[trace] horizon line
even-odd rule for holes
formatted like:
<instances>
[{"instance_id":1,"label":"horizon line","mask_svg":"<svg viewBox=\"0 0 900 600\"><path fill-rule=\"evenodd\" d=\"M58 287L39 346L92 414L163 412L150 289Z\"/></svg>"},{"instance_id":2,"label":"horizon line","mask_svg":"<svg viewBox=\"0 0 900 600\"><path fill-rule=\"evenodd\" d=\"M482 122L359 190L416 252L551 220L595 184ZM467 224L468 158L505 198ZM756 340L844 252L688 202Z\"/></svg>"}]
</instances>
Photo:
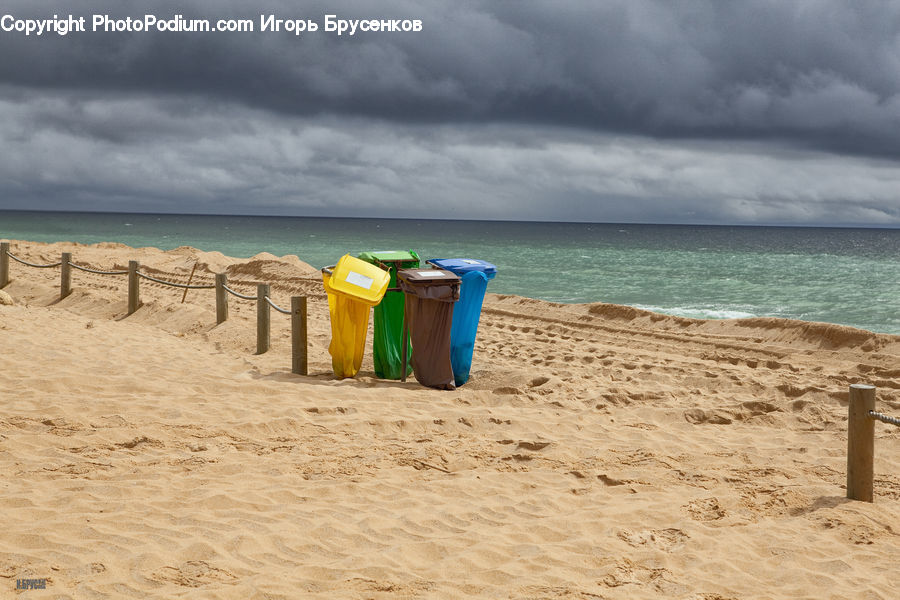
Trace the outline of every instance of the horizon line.
<instances>
[{"instance_id":1,"label":"horizon line","mask_svg":"<svg viewBox=\"0 0 900 600\"><path fill-rule=\"evenodd\" d=\"M636 225L659 226L731 227L761 227L818 229L871 229L900 230L900 224L894 226L881 224L810 224L726 222L722 223L694 222L600 221L557 221L544 219L532 220L489 218L472 219L456 218L385 216L360 216L356 217L315 215L258 214L238 213L183 213L132 211L85 210L37 209L12 209L0 208L0 213L36 213L81 214L163 216L212 217L292 218L297 219L385 220L390 221L433 221L518 223L535 224L540 223L582 225L617 225L632 226Z\"/></svg>"}]
</instances>

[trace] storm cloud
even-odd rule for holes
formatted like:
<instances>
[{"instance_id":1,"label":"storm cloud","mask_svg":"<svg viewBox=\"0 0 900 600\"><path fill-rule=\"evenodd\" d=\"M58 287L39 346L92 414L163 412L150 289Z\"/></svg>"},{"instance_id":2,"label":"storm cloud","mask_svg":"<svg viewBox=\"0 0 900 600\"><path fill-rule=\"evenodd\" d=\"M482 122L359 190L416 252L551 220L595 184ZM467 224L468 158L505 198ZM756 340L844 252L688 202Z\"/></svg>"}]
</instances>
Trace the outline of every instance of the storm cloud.
<instances>
[{"instance_id":1,"label":"storm cloud","mask_svg":"<svg viewBox=\"0 0 900 600\"><path fill-rule=\"evenodd\" d=\"M21 18L92 15L254 19L266 14L323 22L327 13L343 18L421 19L423 32L334 34L329 32L99 33L32 36L0 31L0 207L292 214L339 214L355 209L376 217L397 215L568 220L900 225L900 3L894 2L510 2L269 2L250 7L244 2L85 2L54 7L14 0L0 11Z\"/></svg>"}]
</instances>

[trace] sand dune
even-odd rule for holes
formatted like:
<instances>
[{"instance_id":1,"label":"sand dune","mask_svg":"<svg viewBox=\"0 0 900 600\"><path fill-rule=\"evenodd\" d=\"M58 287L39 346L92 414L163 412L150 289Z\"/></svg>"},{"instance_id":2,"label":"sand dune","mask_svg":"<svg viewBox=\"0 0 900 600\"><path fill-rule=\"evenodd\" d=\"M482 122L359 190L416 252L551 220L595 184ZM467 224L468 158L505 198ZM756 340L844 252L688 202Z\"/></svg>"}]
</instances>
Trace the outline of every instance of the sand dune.
<instances>
[{"instance_id":1,"label":"sand dune","mask_svg":"<svg viewBox=\"0 0 900 600\"><path fill-rule=\"evenodd\" d=\"M608 304L568 305L490 294L484 306L471 382L452 393L426 389L416 384L376 380L369 354L358 379L337 381L330 374L328 310L317 271L297 258L263 254L244 260L183 247L168 252L113 244L44 244L14 241L11 250L27 260L53 262L68 250L79 265L118 270L138 258L146 272L185 282L196 263L195 282L211 283L215 272L226 271L233 288L253 294L256 282L270 282L275 301L286 307L292 294L310 297L310 377L290 375L288 318L273 314L272 351L258 357L255 352L255 304L231 299L231 320L217 327L212 290L181 291L142 281L143 308L126 319L125 279L75 272L72 296L58 302L58 270L11 265L13 306L1 305L0 515L0 597L14 597L17 578L47 578L47 590L22 592L22 597L101 598L677 598L704 600L759 598L898 598L900 587L893 574L900 545L900 428L876 424L875 504L845 499L847 386L861 381L878 385L878 408L900 414L900 338L839 326L768 318L702 322Z\"/></svg>"}]
</instances>

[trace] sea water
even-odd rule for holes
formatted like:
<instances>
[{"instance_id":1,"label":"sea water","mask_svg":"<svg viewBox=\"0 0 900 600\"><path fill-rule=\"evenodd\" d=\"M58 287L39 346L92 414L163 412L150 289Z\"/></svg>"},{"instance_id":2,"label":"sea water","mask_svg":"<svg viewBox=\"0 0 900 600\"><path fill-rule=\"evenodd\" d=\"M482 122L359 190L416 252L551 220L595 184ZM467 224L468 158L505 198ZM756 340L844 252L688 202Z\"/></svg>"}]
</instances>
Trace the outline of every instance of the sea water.
<instances>
[{"instance_id":1,"label":"sea water","mask_svg":"<svg viewBox=\"0 0 900 600\"><path fill-rule=\"evenodd\" d=\"M601 302L624 304L668 314L701 318L734 318L769 316L843 324L879 332L900 334L900 229L757 227L374 219L40 212L0 211L0 238L45 242L66 241L93 243L104 241L169 249L184 245L244 258L265 251L277 255L294 254L317 268L335 263L345 253L415 249L422 258L480 258L498 265L498 277L490 283L489 291L570 303Z\"/></svg>"}]
</instances>

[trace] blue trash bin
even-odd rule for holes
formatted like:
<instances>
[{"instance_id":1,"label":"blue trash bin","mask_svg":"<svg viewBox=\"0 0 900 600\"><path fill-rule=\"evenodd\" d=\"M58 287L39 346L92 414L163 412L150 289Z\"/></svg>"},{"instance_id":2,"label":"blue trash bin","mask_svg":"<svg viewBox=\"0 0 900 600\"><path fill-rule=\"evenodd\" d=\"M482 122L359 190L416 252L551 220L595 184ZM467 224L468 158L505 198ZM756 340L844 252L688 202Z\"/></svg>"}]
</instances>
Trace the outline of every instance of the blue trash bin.
<instances>
[{"instance_id":1,"label":"blue trash bin","mask_svg":"<svg viewBox=\"0 0 900 600\"><path fill-rule=\"evenodd\" d=\"M435 259L426 261L438 268L448 270L459 276L461 281L460 298L454 309L451 330L451 362L456 385L461 386L468 380L473 354L478 325L488 281L496 277L497 267L485 261L472 259Z\"/></svg>"}]
</instances>

